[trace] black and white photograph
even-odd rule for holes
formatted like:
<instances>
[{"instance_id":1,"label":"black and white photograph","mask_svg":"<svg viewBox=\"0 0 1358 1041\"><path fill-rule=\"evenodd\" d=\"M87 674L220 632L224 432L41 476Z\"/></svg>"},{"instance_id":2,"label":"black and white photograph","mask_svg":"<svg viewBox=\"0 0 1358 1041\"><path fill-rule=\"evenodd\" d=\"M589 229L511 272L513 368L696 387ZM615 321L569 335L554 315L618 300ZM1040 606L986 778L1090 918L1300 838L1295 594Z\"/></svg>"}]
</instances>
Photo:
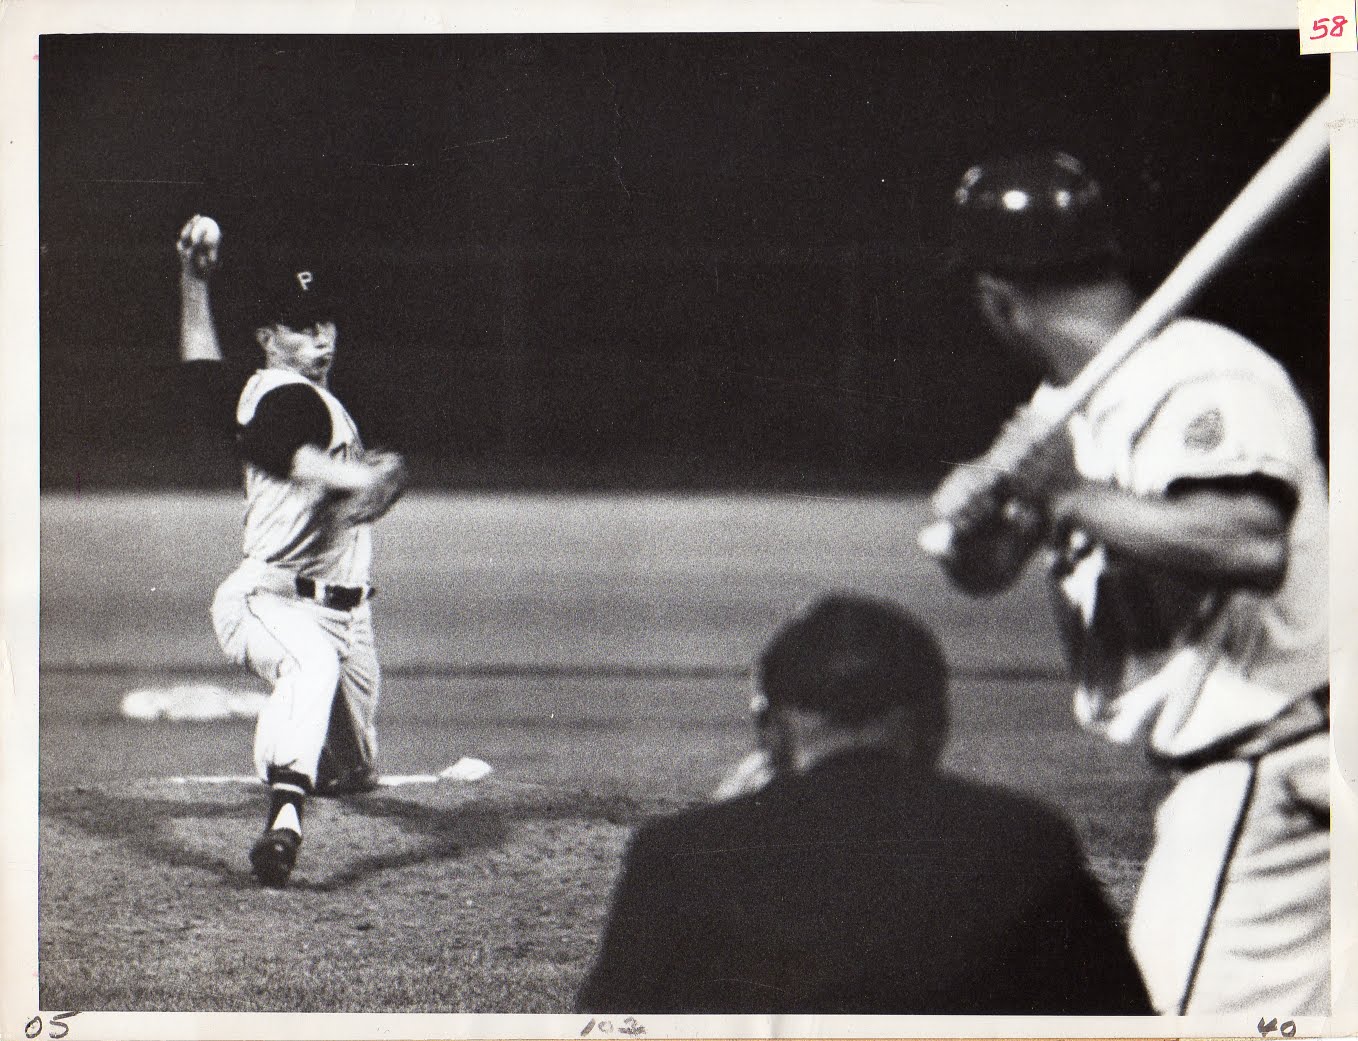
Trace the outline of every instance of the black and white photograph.
<instances>
[{"instance_id":1,"label":"black and white photograph","mask_svg":"<svg viewBox=\"0 0 1358 1041\"><path fill-rule=\"evenodd\" d=\"M1353 248L1331 206L1353 163L1355 55L1301 54L1293 3L1239 26L1218 11L1086 24L1073 4L1043 19L964 2L927 24L731 18L627 22L362 16L295 2L282 18L119 18L4 24L6 74L32 80L31 185L4 191L6 304L26 305L4 348L6 819L4 1038L872 1036L1337 1036L1358 1028L1349 954L1355 773L1332 734L1353 722L1330 685L1352 688L1338 513L1345 449L1340 370ZM1352 0L1318 31L1352 42Z\"/></svg>"}]
</instances>

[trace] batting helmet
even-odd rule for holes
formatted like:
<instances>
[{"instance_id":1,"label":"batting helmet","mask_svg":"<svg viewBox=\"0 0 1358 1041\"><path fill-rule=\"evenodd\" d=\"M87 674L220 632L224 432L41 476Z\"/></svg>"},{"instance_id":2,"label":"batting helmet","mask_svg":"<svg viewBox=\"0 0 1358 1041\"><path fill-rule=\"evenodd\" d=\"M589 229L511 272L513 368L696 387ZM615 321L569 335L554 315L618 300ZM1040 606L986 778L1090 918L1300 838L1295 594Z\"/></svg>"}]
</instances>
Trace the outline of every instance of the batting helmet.
<instances>
[{"instance_id":1,"label":"batting helmet","mask_svg":"<svg viewBox=\"0 0 1358 1041\"><path fill-rule=\"evenodd\" d=\"M1046 150L978 164L967 169L953 195L953 229L948 265L958 271L986 270L1022 275L1067 268L1085 268L1115 262L1121 255L1102 190L1077 159L1062 151Z\"/></svg>"}]
</instances>

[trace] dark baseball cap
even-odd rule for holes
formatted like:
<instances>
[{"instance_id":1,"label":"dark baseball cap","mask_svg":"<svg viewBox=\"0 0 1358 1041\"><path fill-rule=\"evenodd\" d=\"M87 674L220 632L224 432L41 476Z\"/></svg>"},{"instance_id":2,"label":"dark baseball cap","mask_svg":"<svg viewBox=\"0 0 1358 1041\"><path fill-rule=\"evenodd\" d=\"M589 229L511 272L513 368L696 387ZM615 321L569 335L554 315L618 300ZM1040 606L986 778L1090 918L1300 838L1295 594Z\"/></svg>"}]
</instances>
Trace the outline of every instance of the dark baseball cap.
<instances>
[{"instance_id":1,"label":"dark baseball cap","mask_svg":"<svg viewBox=\"0 0 1358 1041\"><path fill-rule=\"evenodd\" d=\"M322 269L299 262L278 262L267 268L258 282L256 318L264 324L279 323L298 330L307 328L319 322L339 320L337 301L331 278Z\"/></svg>"},{"instance_id":2,"label":"dark baseball cap","mask_svg":"<svg viewBox=\"0 0 1358 1041\"><path fill-rule=\"evenodd\" d=\"M910 710L920 728L941 734L947 729L947 664L938 642L927 628L894 602L851 593L838 592L824 595L785 624L776 634L757 661L757 684L769 707L791 706L847 721L866 721L902 705Z\"/></svg>"}]
</instances>

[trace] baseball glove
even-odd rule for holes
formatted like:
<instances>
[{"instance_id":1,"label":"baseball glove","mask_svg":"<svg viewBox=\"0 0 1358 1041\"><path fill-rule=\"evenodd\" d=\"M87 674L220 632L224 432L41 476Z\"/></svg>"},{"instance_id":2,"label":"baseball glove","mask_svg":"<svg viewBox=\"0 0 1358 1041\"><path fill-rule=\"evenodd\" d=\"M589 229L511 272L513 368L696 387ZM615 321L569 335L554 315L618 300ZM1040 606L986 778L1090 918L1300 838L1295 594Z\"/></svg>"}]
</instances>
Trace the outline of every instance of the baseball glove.
<instances>
[{"instance_id":1,"label":"baseball glove","mask_svg":"<svg viewBox=\"0 0 1358 1041\"><path fill-rule=\"evenodd\" d=\"M387 513L403 493L408 483L408 471L401 456L393 452L370 450L363 455L361 462L370 471L370 478L364 487L347 494L341 504L341 509L346 519L352 523L368 523L378 520Z\"/></svg>"}]
</instances>

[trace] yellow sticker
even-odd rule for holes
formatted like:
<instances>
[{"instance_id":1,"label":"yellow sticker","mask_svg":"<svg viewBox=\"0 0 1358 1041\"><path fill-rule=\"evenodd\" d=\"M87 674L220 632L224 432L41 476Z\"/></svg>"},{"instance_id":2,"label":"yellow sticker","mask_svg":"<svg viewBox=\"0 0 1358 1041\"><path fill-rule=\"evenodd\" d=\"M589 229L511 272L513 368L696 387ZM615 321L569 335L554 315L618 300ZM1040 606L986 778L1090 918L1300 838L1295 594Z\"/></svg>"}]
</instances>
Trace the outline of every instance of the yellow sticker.
<instances>
[{"instance_id":1,"label":"yellow sticker","mask_svg":"<svg viewBox=\"0 0 1358 1041\"><path fill-rule=\"evenodd\" d=\"M1358 51L1358 37L1355 33L1355 0L1298 0L1298 20L1301 55L1324 54L1349 51Z\"/></svg>"}]
</instances>

